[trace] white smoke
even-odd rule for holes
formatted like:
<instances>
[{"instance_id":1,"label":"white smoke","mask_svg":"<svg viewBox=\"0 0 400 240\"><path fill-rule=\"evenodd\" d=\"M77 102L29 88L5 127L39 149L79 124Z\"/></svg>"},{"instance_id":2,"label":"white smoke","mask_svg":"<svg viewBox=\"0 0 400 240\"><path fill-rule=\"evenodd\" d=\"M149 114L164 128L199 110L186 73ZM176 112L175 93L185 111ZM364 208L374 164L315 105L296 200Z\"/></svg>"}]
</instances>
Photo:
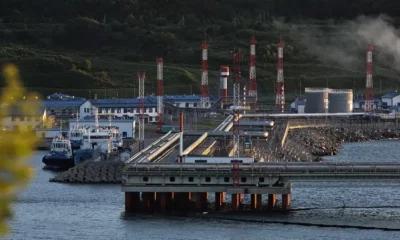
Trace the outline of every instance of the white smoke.
<instances>
[{"instance_id":1,"label":"white smoke","mask_svg":"<svg viewBox=\"0 0 400 240\"><path fill-rule=\"evenodd\" d=\"M373 58L374 64L378 64L381 66L395 70L400 71L400 39L398 30L393 25L390 18L382 15L378 17L371 17L361 16L354 20L343 22L339 24L332 23L324 27L332 30L322 29L321 25L316 26L314 25L299 26L291 27L291 34L295 35L294 41L299 39L302 44L307 50L308 54L313 55L323 62L332 64L333 63L349 70L361 70L365 65L365 55L367 43L372 43L374 46Z\"/></svg>"}]
</instances>

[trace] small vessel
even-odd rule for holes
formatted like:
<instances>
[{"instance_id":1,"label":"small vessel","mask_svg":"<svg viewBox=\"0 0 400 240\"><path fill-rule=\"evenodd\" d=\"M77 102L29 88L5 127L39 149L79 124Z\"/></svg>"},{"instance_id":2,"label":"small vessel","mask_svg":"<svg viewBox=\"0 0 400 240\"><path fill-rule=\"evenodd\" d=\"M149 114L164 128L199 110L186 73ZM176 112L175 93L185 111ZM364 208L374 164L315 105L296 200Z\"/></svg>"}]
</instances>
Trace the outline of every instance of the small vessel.
<instances>
[{"instance_id":1,"label":"small vessel","mask_svg":"<svg viewBox=\"0 0 400 240\"><path fill-rule=\"evenodd\" d=\"M85 131L82 127L79 126L79 116L77 112L76 115L76 124L74 128L72 129L70 129L70 136L71 146L73 150L78 149L80 149L83 142L83 135Z\"/></svg>"},{"instance_id":2,"label":"small vessel","mask_svg":"<svg viewBox=\"0 0 400 240\"><path fill-rule=\"evenodd\" d=\"M42 161L45 165L45 167L50 169L65 170L74 167L74 161L71 144L70 140L66 138L61 135L59 135L54 138L52 142L50 152L43 157Z\"/></svg>"},{"instance_id":3,"label":"small vessel","mask_svg":"<svg viewBox=\"0 0 400 240\"><path fill-rule=\"evenodd\" d=\"M110 153L113 148L113 143L112 134L109 128L103 128L99 126L97 108L94 108L95 116L95 127L89 127L84 130L82 142L80 149L76 150L74 154L74 164L77 165L85 161L90 159L94 159L95 152L102 153Z\"/></svg>"}]
</instances>

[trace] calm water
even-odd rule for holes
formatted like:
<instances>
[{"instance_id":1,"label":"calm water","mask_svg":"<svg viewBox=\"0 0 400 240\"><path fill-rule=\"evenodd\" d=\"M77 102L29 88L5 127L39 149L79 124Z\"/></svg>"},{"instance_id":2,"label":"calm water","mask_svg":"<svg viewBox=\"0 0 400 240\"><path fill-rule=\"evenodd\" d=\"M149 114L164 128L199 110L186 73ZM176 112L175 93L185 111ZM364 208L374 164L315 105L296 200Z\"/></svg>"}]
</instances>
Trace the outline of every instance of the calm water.
<instances>
[{"instance_id":1,"label":"calm water","mask_svg":"<svg viewBox=\"0 0 400 240\"><path fill-rule=\"evenodd\" d=\"M397 239L400 233L380 230L363 230L352 228L334 228L307 226L240 222L225 220L195 219L191 218L149 216L135 217L124 217L124 198L118 185L70 185L47 182L55 173L42 170L41 158L46 152L37 152L31 163L37 168L36 176L29 188L21 194L19 200L14 206L16 217L10 222L14 234L8 239L96 239L202 239L309 239ZM289 214L278 214L267 216L254 216L260 218L297 222L326 223L366 226L400 228L400 182L392 181L385 181L364 183L359 182L298 182L294 183L292 199L292 208L296 210ZM327 157L326 161L397 161L400 154L399 141L379 141L373 142L344 144L338 157Z\"/></svg>"}]
</instances>

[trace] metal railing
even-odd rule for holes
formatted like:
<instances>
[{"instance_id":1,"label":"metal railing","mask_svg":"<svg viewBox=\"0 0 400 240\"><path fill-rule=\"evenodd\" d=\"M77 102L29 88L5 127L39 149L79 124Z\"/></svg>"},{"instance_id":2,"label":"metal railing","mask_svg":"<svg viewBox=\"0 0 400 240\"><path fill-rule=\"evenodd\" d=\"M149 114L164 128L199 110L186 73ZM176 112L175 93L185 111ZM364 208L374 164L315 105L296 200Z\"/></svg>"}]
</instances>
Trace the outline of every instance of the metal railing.
<instances>
[{"instance_id":1,"label":"metal railing","mask_svg":"<svg viewBox=\"0 0 400 240\"><path fill-rule=\"evenodd\" d=\"M250 164L242 164L239 166L241 174L280 173L294 173L298 174L323 173L346 173L350 174L359 173L372 173L376 174L393 173L400 175L400 163L252 163ZM174 163L152 163L150 164L144 163L142 164L132 164L126 171L126 173L132 172L164 172L189 173L189 172L198 174L201 173L211 173L220 174L229 172L230 174L233 170L233 164L212 164L208 163L204 164L192 164L184 163L180 164Z\"/></svg>"}]
</instances>

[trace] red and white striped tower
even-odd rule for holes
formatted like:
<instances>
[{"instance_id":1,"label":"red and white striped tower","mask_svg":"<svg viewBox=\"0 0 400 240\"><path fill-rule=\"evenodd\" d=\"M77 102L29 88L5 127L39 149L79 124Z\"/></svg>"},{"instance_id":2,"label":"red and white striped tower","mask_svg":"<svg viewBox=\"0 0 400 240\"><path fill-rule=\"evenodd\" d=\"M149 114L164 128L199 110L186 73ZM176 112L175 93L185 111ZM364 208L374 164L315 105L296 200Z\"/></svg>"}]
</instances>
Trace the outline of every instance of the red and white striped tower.
<instances>
[{"instance_id":1,"label":"red and white striped tower","mask_svg":"<svg viewBox=\"0 0 400 240\"><path fill-rule=\"evenodd\" d=\"M284 85L283 66L283 53L284 43L282 38L278 44L278 54L277 73L276 92L276 109L280 112L284 112L285 99L284 90Z\"/></svg>"},{"instance_id":2,"label":"red and white striped tower","mask_svg":"<svg viewBox=\"0 0 400 240\"><path fill-rule=\"evenodd\" d=\"M365 103L365 112L368 112L373 111L374 102L373 97L373 79L372 74L373 70L372 59L373 44L368 44L367 48L366 61L366 84Z\"/></svg>"},{"instance_id":3,"label":"red and white striped tower","mask_svg":"<svg viewBox=\"0 0 400 240\"><path fill-rule=\"evenodd\" d=\"M229 74L229 66L221 66L220 69L220 87L221 91L220 93L222 100L223 103L227 103L227 81Z\"/></svg>"},{"instance_id":4,"label":"red and white striped tower","mask_svg":"<svg viewBox=\"0 0 400 240\"><path fill-rule=\"evenodd\" d=\"M162 133L163 113L163 97L164 93L163 88L163 62L164 62L163 58L158 58L156 59L157 67L157 104L158 120L157 131L158 133Z\"/></svg>"},{"instance_id":5,"label":"red and white striped tower","mask_svg":"<svg viewBox=\"0 0 400 240\"><path fill-rule=\"evenodd\" d=\"M254 97L255 105L254 103L253 109L256 109L257 103L256 105L257 99L257 91L256 72L256 54L255 45L256 43L255 36L253 35L250 41L250 55L249 68L250 66L249 73L249 95L250 97Z\"/></svg>"},{"instance_id":6,"label":"red and white striped tower","mask_svg":"<svg viewBox=\"0 0 400 240\"><path fill-rule=\"evenodd\" d=\"M139 145L139 151L143 150L144 148L144 114L145 110L144 105L144 83L146 75L145 73L139 74L138 72L139 90L139 97L138 95L139 101Z\"/></svg>"},{"instance_id":7,"label":"red and white striped tower","mask_svg":"<svg viewBox=\"0 0 400 240\"><path fill-rule=\"evenodd\" d=\"M209 106L209 97L208 78L208 46L209 46L206 39L206 35L205 34L205 39L203 43L202 44L202 66L201 85L201 91L200 106L203 108L205 108Z\"/></svg>"}]
</instances>

